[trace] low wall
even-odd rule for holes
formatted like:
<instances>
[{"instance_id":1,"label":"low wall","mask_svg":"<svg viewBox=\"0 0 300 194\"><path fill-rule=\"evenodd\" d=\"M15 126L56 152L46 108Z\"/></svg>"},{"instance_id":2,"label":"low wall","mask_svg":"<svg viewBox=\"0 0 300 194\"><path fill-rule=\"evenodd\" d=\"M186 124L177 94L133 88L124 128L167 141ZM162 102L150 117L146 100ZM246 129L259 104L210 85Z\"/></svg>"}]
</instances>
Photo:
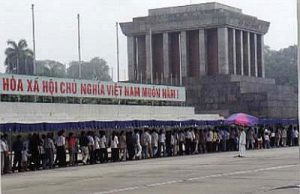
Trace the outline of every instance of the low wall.
<instances>
[{"instance_id":1,"label":"low wall","mask_svg":"<svg viewBox=\"0 0 300 194\"><path fill-rule=\"evenodd\" d=\"M194 114L194 107L159 106L145 106L123 105L107 105L73 104L45 103L27 103L5 102L0 102L0 123L26 123L49 122L64 122L85 121L94 120L98 121L121 120L148 120L152 119L157 120L186 120L190 119L205 120L218 120L222 118L216 114Z\"/></svg>"}]
</instances>

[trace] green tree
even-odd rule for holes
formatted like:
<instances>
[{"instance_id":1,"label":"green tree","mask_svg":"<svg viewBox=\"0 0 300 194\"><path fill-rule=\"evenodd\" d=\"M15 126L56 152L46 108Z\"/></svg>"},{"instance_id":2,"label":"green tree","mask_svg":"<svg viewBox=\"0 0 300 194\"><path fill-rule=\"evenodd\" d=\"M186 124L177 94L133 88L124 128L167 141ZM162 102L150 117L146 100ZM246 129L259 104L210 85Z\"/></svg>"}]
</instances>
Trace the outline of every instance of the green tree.
<instances>
[{"instance_id":1,"label":"green tree","mask_svg":"<svg viewBox=\"0 0 300 194\"><path fill-rule=\"evenodd\" d=\"M274 78L278 84L283 85L289 85L294 87L297 88L297 46L295 45L293 46L289 46L288 48L280 49L279 51L271 50L267 45L264 50L265 60L265 65L266 77L270 78Z\"/></svg>"},{"instance_id":2,"label":"green tree","mask_svg":"<svg viewBox=\"0 0 300 194\"><path fill-rule=\"evenodd\" d=\"M8 48L6 48L5 53L6 57L5 61L6 71L7 73L26 74L33 74L33 52L31 49L27 48L27 43L25 39L21 39L18 43L14 41L10 40L7 41Z\"/></svg>"},{"instance_id":3,"label":"green tree","mask_svg":"<svg viewBox=\"0 0 300 194\"><path fill-rule=\"evenodd\" d=\"M81 70L82 79L95 80L107 81L111 81L112 80L110 76L109 75L109 66L108 66L106 61L105 60L98 57L96 57L87 62L82 62L82 68L81 66L82 72ZM69 68L67 70L68 77L73 78L79 78L79 63L78 61L74 61L69 64Z\"/></svg>"},{"instance_id":4,"label":"green tree","mask_svg":"<svg viewBox=\"0 0 300 194\"><path fill-rule=\"evenodd\" d=\"M66 69L65 65L57 61L51 60L38 60L40 61L36 61L37 71L37 75L43 76L56 77L62 78L66 77Z\"/></svg>"}]
</instances>

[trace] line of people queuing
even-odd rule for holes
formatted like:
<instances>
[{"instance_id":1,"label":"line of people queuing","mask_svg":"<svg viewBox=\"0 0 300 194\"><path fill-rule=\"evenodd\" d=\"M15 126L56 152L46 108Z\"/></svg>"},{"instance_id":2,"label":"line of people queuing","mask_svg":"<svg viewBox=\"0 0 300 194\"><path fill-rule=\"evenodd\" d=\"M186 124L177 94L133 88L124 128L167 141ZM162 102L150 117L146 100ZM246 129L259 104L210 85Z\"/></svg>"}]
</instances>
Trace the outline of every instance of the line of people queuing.
<instances>
[{"instance_id":1,"label":"line of people queuing","mask_svg":"<svg viewBox=\"0 0 300 194\"><path fill-rule=\"evenodd\" d=\"M18 172L30 170L49 169L56 167L74 166L80 163L84 165L129 160L135 160L168 156L185 155L226 151L237 151L239 148L239 132L238 127L218 127L201 129L193 127L183 129L179 128L169 129L149 129L151 128L110 131L83 131L79 134L72 132L67 133L63 130L59 131L56 136L52 133L42 134L34 133L24 137L18 134L10 147L8 143L8 134L2 134L0 142L1 146L1 174L18 171ZM299 130L297 126L289 126L287 127L264 127L250 128L246 129L246 149L256 149L291 146L298 146ZM14 152L13 156L10 151Z\"/></svg>"}]
</instances>

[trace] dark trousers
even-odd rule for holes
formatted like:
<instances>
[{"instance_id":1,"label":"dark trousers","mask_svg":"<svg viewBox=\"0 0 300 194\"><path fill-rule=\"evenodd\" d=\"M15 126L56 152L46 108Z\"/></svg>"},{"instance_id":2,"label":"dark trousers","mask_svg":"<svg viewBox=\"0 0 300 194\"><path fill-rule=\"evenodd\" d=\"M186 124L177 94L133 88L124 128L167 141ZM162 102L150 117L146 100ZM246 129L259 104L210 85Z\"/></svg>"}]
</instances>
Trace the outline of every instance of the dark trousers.
<instances>
[{"instance_id":1,"label":"dark trousers","mask_svg":"<svg viewBox=\"0 0 300 194\"><path fill-rule=\"evenodd\" d=\"M186 148L185 152L187 155L191 154L192 144L191 140L190 139L186 139L186 147L184 148Z\"/></svg>"},{"instance_id":2,"label":"dark trousers","mask_svg":"<svg viewBox=\"0 0 300 194\"><path fill-rule=\"evenodd\" d=\"M107 149L105 148L100 148L99 156L101 164L102 163L109 161L108 160L108 156Z\"/></svg>"},{"instance_id":3,"label":"dark trousers","mask_svg":"<svg viewBox=\"0 0 300 194\"><path fill-rule=\"evenodd\" d=\"M127 159L132 160L135 154L134 146L129 144L127 145L128 151L128 156L129 158Z\"/></svg>"},{"instance_id":4,"label":"dark trousers","mask_svg":"<svg viewBox=\"0 0 300 194\"><path fill-rule=\"evenodd\" d=\"M51 168L53 167L54 157L54 153L52 149L48 148L46 148L45 151L46 156L47 160L46 158L47 162L47 163L46 167L47 165L50 169Z\"/></svg>"},{"instance_id":5,"label":"dark trousers","mask_svg":"<svg viewBox=\"0 0 300 194\"><path fill-rule=\"evenodd\" d=\"M112 148L111 151L112 151L111 155L111 159L114 163L115 162L119 160L119 149L117 148Z\"/></svg>"},{"instance_id":6,"label":"dark trousers","mask_svg":"<svg viewBox=\"0 0 300 194\"><path fill-rule=\"evenodd\" d=\"M35 151L32 151L30 159L30 168L31 170L35 170L39 169L40 165L40 158L38 150L33 150Z\"/></svg>"},{"instance_id":7,"label":"dark trousers","mask_svg":"<svg viewBox=\"0 0 300 194\"><path fill-rule=\"evenodd\" d=\"M196 151L196 147L197 143L193 141L192 143L191 141L191 154L192 154Z\"/></svg>"},{"instance_id":8,"label":"dark trousers","mask_svg":"<svg viewBox=\"0 0 300 194\"><path fill-rule=\"evenodd\" d=\"M9 154L7 153L5 153L4 156L4 171L3 169L4 173L6 173L10 172L11 168L10 170L11 167Z\"/></svg>"},{"instance_id":9,"label":"dark trousers","mask_svg":"<svg viewBox=\"0 0 300 194\"><path fill-rule=\"evenodd\" d=\"M298 138L294 138L294 146L298 146Z\"/></svg>"},{"instance_id":10,"label":"dark trousers","mask_svg":"<svg viewBox=\"0 0 300 194\"><path fill-rule=\"evenodd\" d=\"M172 154L172 147L170 143L166 143L166 152L168 156L171 156Z\"/></svg>"},{"instance_id":11,"label":"dark trousers","mask_svg":"<svg viewBox=\"0 0 300 194\"><path fill-rule=\"evenodd\" d=\"M199 143L199 147L198 145L199 148L198 149L199 153L206 153L207 152L206 147L206 143Z\"/></svg>"},{"instance_id":12,"label":"dark trousers","mask_svg":"<svg viewBox=\"0 0 300 194\"><path fill-rule=\"evenodd\" d=\"M275 137L271 137L270 140L270 146L273 147L275 146Z\"/></svg>"},{"instance_id":13,"label":"dark trousers","mask_svg":"<svg viewBox=\"0 0 300 194\"><path fill-rule=\"evenodd\" d=\"M212 152L213 150L213 146L212 142L207 142L207 150L208 152Z\"/></svg>"},{"instance_id":14,"label":"dark trousers","mask_svg":"<svg viewBox=\"0 0 300 194\"><path fill-rule=\"evenodd\" d=\"M179 155L183 155L183 146L184 142L179 142Z\"/></svg>"},{"instance_id":15,"label":"dark trousers","mask_svg":"<svg viewBox=\"0 0 300 194\"><path fill-rule=\"evenodd\" d=\"M236 144L234 139L230 139L229 142L230 142L229 145L230 143L229 147L229 151L236 151Z\"/></svg>"},{"instance_id":16,"label":"dark trousers","mask_svg":"<svg viewBox=\"0 0 300 194\"><path fill-rule=\"evenodd\" d=\"M66 156L65 147L63 146L58 146L57 149L57 155L58 165L61 167L66 166Z\"/></svg>"},{"instance_id":17,"label":"dark trousers","mask_svg":"<svg viewBox=\"0 0 300 194\"><path fill-rule=\"evenodd\" d=\"M100 161L100 147L98 150L97 148L94 152L94 158L96 162L99 161Z\"/></svg>"},{"instance_id":18,"label":"dark trousers","mask_svg":"<svg viewBox=\"0 0 300 194\"><path fill-rule=\"evenodd\" d=\"M87 147L89 148L89 155L90 159L89 157L90 163L90 164L94 164L95 162L95 153L93 152L95 152L92 146Z\"/></svg>"},{"instance_id":19,"label":"dark trousers","mask_svg":"<svg viewBox=\"0 0 300 194\"><path fill-rule=\"evenodd\" d=\"M18 168L17 168L19 172L22 168L21 164L22 158L22 153L20 152L15 152L14 154L13 169L11 170L16 170L17 165L18 163Z\"/></svg>"},{"instance_id":20,"label":"dark trousers","mask_svg":"<svg viewBox=\"0 0 300 194\"><path fill-rule=\"evenodd\" d=\"M47 156L44 152L44 154L40 154L40 160L42 163L43 170L44 169L46 169L47 165L47 159L48 161Z\"/></svg>"},{"instance_id":21,"label":"dark trousers","mask_svg":"<svg viewBox=\"0 0 300 194\"><path fill-rule=\"evenodd\" d=\"M146 145L142 146L142 158L144 159L148 158L148 146L144 146Z\"/></svg>"}]
</instances>

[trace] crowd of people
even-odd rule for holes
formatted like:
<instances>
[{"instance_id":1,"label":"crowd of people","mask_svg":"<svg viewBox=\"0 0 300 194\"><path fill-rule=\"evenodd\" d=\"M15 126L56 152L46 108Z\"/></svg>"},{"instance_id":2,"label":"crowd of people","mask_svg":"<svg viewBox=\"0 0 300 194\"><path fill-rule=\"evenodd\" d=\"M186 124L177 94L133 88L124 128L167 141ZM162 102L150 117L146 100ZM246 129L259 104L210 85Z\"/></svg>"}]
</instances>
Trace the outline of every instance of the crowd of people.
<instances>
[{"instance_id":1,"label":"crowd of people","mask_svg":"<svg viewBox=\"0 0 300 194\"><path fill-rule=\"evenodd\" d=\"M130 160L136 160L161 157L183 155L200 154L216 152L235 151L239 150L239 140L240 132L239 127L209 127L201 128L191 127L185 128L149 129L151 128L118 130L82 131L81 133L60 131L56 134L52 133L41 134L35 133L24 136L17 135L11 146L8 143L8 134L2 134L0 142L1 146L1 174L32 170L49 169L57 167L73 166L79 164L83 165ZM264 127L257 127L245 128L246 144L246 149L266 149L278 147L293 146L298 146L299 130L298 126L272 126Z\"/></svg>"}]
</instances>

